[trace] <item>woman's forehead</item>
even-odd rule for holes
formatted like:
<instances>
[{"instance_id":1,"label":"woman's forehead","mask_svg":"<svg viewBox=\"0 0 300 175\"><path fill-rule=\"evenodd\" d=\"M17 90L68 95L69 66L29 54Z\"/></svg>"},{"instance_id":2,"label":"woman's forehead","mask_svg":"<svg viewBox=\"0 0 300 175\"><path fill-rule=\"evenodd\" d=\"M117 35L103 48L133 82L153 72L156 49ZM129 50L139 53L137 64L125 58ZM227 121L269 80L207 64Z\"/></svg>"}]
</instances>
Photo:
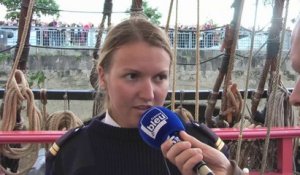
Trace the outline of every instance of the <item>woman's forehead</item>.
<instances>
[{"instance_id":1,"label":"woman's forehead","mask_svg":"<svg viewBox=\"0 0 300 175\"><path fill-rule=\"evenodd\" d=\"M136 43L132 43L124 45L118 48L113 55L113 65L115 61L115 63L123 65L123 64L127 65L130 64L134 65L138 63L140 64L142 63L149 64L149 66L157 62L161 63L163 65L167 64L169 67L171 60L171 59L168 53L162 48L150 45L148 43L144 42L134 42Z\"/></svg>"}]
</instances>

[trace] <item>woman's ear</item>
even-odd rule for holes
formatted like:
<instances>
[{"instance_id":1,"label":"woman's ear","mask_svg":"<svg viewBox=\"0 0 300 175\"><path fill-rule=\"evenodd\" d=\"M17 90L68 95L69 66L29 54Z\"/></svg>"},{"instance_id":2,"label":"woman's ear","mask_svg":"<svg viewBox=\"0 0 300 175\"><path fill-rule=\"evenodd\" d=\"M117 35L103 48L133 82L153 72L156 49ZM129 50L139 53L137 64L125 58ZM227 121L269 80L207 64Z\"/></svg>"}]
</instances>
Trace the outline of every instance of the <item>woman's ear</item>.
<instances>
[{"instance_id":1,"label":"woman's ear","mask_svg":"<svg viewBox=\"0 0 300 175\"><path fill-rule=\"evenodd\" d=\"M105 89L106 88L105 73L103 67L99 66L98 69L98 79L99 85L101 89Z\"/></svg>"}]
</instances>

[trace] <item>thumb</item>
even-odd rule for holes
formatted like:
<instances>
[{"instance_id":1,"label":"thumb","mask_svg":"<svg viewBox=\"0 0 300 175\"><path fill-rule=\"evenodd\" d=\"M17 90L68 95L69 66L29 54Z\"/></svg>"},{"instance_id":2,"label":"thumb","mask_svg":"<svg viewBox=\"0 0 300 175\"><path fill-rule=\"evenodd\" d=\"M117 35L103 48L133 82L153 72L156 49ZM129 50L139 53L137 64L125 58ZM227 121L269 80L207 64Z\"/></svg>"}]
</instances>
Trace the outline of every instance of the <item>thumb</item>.
<instances>
[{"instance_id":1,"label":"thumb","mask_svg":"<svg viewBox=\"0 0 300 175\"><path fill-rule=\"evenodd\" d=\"M211 165L216 164L220 164L220 165L226 162L229 163L229 161L223 153L222 153L218 150L200 141L194 137L188 134L184 131L182 131L179 133L181 140L188 141L191 143L192 147L202 149L203 159L206 163Z\"/></svg>"},{"instance_id":2,"label":"thumb","mask_svg":"<svg viewBox=\"0 0 300 175\"><path fill-rule=\"evenodd\" d=\"M209 146L210 145L205 144L194 137L188 134L184 131L182 131L179 133L181 140L188 141L192 144L192 147L201 148L204 152L207 149L213 148Z\"/></svg>"}]
</instances>

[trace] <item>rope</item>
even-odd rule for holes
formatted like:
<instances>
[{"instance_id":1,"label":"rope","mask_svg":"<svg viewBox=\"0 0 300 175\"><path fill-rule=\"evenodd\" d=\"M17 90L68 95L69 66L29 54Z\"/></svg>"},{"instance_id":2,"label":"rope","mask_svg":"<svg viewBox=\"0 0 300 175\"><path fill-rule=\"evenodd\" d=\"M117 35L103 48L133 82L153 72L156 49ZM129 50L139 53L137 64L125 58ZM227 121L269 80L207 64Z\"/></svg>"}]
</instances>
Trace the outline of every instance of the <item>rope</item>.
<instances>
[{"instance_id":1,"label":"rope","mask_svg":"<svg viewBox=\"0 0 300 175\"><path fill-rule=\"evenodd\" d=\"M198 94L199 89L199 85L200 79L199 80L200 74L200 52L199 47L200 49L200 42L199 44L200 38L200 26L199 22L200 16L200 7L199 9L200 4L199 0L197 0L197 24L196 43L196 85L195 102L195 120L198 121L199 121L199 92Z\"/></svg>"},{"instance_id":2,"label":"rope","mask_svg":"<svg viewBox=\"0 0 300 175\"><path fill-rule=\"evenodd\" d=\"M36 0L30 0L28 7L28 9L26 19L22 33L21 39L20 42L20 46L17 53L12 70L11 75L10 73L7 83L6 87L7 86L8 86L12 80L15 72L19 63L25 44L25 42L27 35L30 24L33 8L35 1Z\"/></svg>"},{"instance_id":3,"label":"rope","mask_svg":"<svg viewBox=\"0 0 300 175\"><path fill-rule=\"evenodd\" d=\"M272 86L271 97L269 100L272 105L268 106L270 107L270 111L268 112L267 110L267 115L265 124L267 125L267 133L265 142L263 150L262 166L261 170L261 174L263 174L265 170L266 166L266 163L268 152L267 152L270 140L270 129L272 125L271 126L273 118L274 120L274 115L276 115L274 108L274 106L278 100L275 100L277 91L277 87L279 80L279 68L281 61L282 54L282 50L285 32L286 24L288 13L289 0L287 0L286 3L285 20L284 18L283 30L281 34L281 39L279 47L278 58L276 65L276 73L274 78L272 82ZM279 108L279 106L276 106L276 108ZM281 2L284 3L284 0Z\"/></svg>"},{"instance_id":4,"label":"rope","mask_svg":"<svg viewBox=\"0 0 300 175\"><path fill-rule=\"evenodd\" d=\"M1 50L0 49L0 53L5 53L3 52L9 51L17 46L15 45L13 46L12 46L8 48Z\"/></svg>"},{"instance_id":5,"label":"rope","mask_svg":"<svg viewBox=\"0 0 300 175\"><path fill-rule=\"evenodd\" d=\"M171 15L173 4L173 0L170 1L168 16L166 25L165 30L165 31L167 34L169 30L169 26Z\"/></svg>"},{"instance_id":6,"label":"rope","mask_svg":"<svg viewBox=\"0 0 300 175\"><path fill-rule=\"evenodd\" d=\"M184 91L180 91L180 103L179 105L174 111L184 122L188 124L189 123L191 123L191 121L194 121L194 118L192 114L188 110L183 107L184 95Z\"/></svg>"},{"instance_id":7,"label":"rope","mask_svg":"<svg viewBox=\"0 0 300 175\"><path fill-rule=\"evenodd\" d=\"M287 89L282 86L278 86L280 87L276 90L274 100L272 99L273 100L270 99L267 103L267 114L272 114L272 118L273 117L271 121L269 121L271 126L276 127L295 126L296 124L296 119L294 118L294 114L292 108L292 107L289 103L288 98L290 94L290 93ZM272 109L272 106L276 106L277 107Z\"/></svg>"},{"instance_id":8,"label":"rope","mask_svg":"<svg viewBox=\"0 0 300 175\"><path fill-rule=\"evenodd\" d=\"M131 19L133 17L146 17L144 13L143 12L142 4L143 4L142 0L136 0L132 2L132 5L130 11L130 15Z\"/></svg>"},{"instance_id":9,"label":"rope","mask_svg":"<svg viewBox=\"0 0 300 175\"><path fill-rule=\"evenodd\" d=\"M172 68L173 73L172 71L173 78L172 87L171 104L171 108L173 112L175 109L175 99L176 101L175 97L176 75L177 53L177 45L178 29L178 0L176 0L176 11L175 28L175 32L173 47L174 57L172 67Z\"/></svg>"},{"instance_id":10,"label":"rope","mask_svg":"<svg viewBox=\"0 0 300 175\"><path fill-rule=\"evenodd\" d=\"M46 107L47 103L47 90L45 89L41 89L40 94L40 100L42 104L42 114L43 120L42 125L42 129L45 129L46 128L46 124L47 116L48 116Z\"/></svg>"},{"instance_id":11,"label":"rope","mask_svg":"<svg viewBox=\"0 0 300 175\"><path fill-rule=\"evenodd\" d=\"M27 109L28 125L28 129L35 131L41 129L41 121L42 117L40 112L34 103L34 96L32 92L29 87L24 75L21 70L16 70L14 76L11 80L10 84L7 84L7 88L6 95L4 100L2 125L1 128L2 131L10 131L14 130L23 123L17 123L16 118L17 114L22 108L22 102L27 99ZM13 159L19 159L23 157L27 156L33 153L34 154L33 159L29 160L25 168L17 173L13 173L7 170L1 165L0 170L4 171L7 175L15 175L22 174L27 171L32 167L36 160L38 155L38 151L40 147L40 144L27 144L19 148L13 148L8 144L0 145L0 152L7 157Z\"/></svg>"},{"instance_id":12,"label":"rope","mask_svg":"<svg viewBox=\"0 0 300 175\"><path fill-rule=\"evenodd\" d=\"M80 118L76 116L73 112L68 110L63 110L65 111L57 111L53 113L50 115L49 116L47 120L46 125L47 130L67 130L83 125L83 123L80 119Z\"/></svg>"},{"instance_id":13,"label":"rope","mask_svg":"<svg viewBox=\"0 0 300 175\"><path fill-rule=\"evenodd\" d=\"M30 0L28 6L26 19L22 33L20 41L20 46L17 53L13 66L6 85L6 89L3 108L4 108L3 113L2 131L9 131L14 130L23 125L21 123L17 123L16 119L17 115L20 115L22 101L27 100L27 114L29 125L29 130L40 130L41 115L39 111L34 104L34 97L32 92L29 88L28 84L22 72L17 69L25 44L27 35L29 28L33 10L35 0ZM33 158L28 161L27 165L24 169L20 170L16 173L14 173L9 170L6 170L1 164L0 168L5 174L10 175L16 175L23 174L29 170L34 164L36 160L38 155L38 151L40 147L40 144L28 144L16 147L12 147L8 144L3 144L5 145L0 145L0 152L5 156L12 159L19 159L34 153Z\"/></svg>"},{"instance_id":14,"label":"rope","mask_svg":"<svg viewBox=\"0 0 300 175\"><path fill-rule=\"evenodd\" d=\"M83 125L83 123L80 119L80 118L76 116L73 112L68 110L63 110L65 111L57 111L49 115L46 122L46 130L67 130ZM48 151L52 144L45 144L45 146Z\"/></svg>"},{"instance_id":15,"label":"rope","mask_svg":"<svg viewBox=\"0 0 300 175\"><path fill-rule=\"evenodd\" d=\"M252 32L251 42L250 53L248 63L247 73L245 85L245 90L244 97L243 101L244 101L242 108L241 117L241 121L239 136L238 140L238 144L236 154L236 160L237 164L239 164L241 149L242 142L243 136L244 123L245 119L244 114L245 116L245 111L246 103L248 95L248 89L251 66L252 61L253 57L254 40L255 34L255 30L257 17L258 1L259 0L256 0L255 13L253 25Z\"/></svg>"},{"instance_id":16,"label":"rope","mask_svg":"<svg viewBox=\"0 0 300 175\"><path fill-rule=\"evenodd\" d=\"M237 3L238 3L239 7L238 6L238 11L235 17L236 17L236 20L234 26L234 34L230 52L229 62L228 64L227 71L224 82L224 91L222 100L222 109L225 109L226 107L226 93L229 83L230 85L231 80L231 76L234 64L234 59L236 47L237 41L239 36L239 32L241 20L244 3L244 0L240 0L242 1L235 1L234 4Z\"/></svg>"},{"instance_id":17,"label":"rope","mask_svg":"<svg viewBox=\"0 0 300 175\"><path fill-rule=\"evenodd\" d=\"M92 86L96 91L95 97L93 103L93 112L92 116L96 116L97 114L103 110L103 105L104 107L103 100L104 95L101 91L98 86L98 78L97 65L97 61L99 57L101 45L101 41L103 34L106 17L108 18L107 26L107 30L109 30L111 26L111 17L112 7L113 5L111 0L105 0L104 5L104 9L102 10L106 13L103 13L102 19L101 23L98 28L99 29L96 42L95 48L93 52L93 67L90 73L90 75L89 79Z\"/></svg>"}]
</instances>

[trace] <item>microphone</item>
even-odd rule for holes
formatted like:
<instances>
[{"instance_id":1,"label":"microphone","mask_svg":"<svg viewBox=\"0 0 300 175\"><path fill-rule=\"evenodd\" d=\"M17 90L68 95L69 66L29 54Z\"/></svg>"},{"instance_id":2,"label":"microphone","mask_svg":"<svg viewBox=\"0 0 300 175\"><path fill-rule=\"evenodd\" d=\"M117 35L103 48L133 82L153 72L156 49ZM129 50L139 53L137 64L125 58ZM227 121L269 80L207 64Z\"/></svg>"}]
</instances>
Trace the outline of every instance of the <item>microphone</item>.
<instances>
[{"instance_id":1,"label":"microphone","mask_svg":"<svg viewBox=\"0 0 300 175\"><path fill-rule=\"evenodd\" d=\"M139 122L139 132L143 140L150 146L156 149L160 149L161 144L167 140L167 139L171 139L174 144L181 141L178 135L179 131L185 130L185 128L175 113L168 109L160 106L155 106L148 109L143 113L141 118ZM200 175L215 175L212 171L206 164L204 161L200 161L193 169Z\"/></svg>"}]
</instances>

